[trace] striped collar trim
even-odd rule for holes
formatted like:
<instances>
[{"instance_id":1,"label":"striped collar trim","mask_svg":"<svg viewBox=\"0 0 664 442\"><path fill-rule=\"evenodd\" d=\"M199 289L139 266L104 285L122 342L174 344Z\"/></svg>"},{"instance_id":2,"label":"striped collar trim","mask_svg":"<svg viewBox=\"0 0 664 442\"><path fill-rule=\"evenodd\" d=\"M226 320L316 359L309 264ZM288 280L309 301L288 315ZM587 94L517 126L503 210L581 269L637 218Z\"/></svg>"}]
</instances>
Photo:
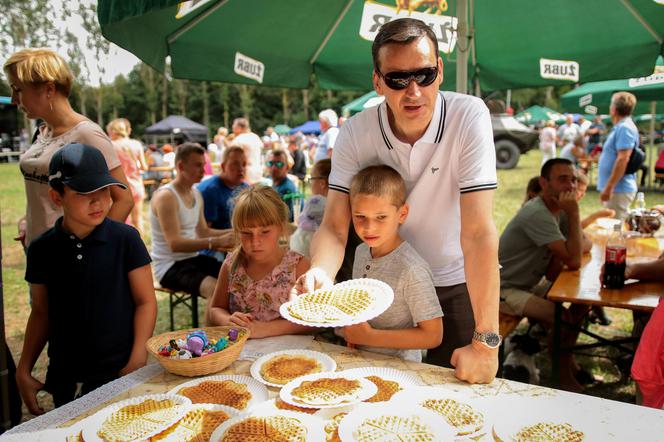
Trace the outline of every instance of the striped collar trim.
<instances>
[{"instance_id":1,"label":"striped collar trim","mask_svg":"<svg viewBox=\"0 0 664 442\"><path fill-rule=\"evenodd\" d=\"M447 113L447 106L445 97L443 92L439 91L440 100L437 100L436 107L431 123L422 137L423 140L429 135L433 135L432 128L432 124L434 120L438 121L435 133L435 138L429 141L437 144L441 142L444 131ZM390 140L390 136L394 136L389 125L389 121L387 117L387 102L385 101L377 107L377 114L381 135L388 150L393 150L394 146ZM383 113L385 113L385 118L383 118Z\"/></svg>"}]
</instances>

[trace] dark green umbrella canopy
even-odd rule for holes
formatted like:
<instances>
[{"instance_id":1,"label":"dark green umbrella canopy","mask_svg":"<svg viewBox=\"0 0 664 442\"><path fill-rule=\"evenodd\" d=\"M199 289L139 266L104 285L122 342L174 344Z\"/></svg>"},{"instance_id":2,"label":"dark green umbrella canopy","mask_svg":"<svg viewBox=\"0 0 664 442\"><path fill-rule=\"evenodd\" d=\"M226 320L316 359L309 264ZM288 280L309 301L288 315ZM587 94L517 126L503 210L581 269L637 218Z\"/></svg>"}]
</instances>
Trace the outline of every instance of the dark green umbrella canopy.
<instances>
[{"instance_id":1,"label":"dark green umbrella canopy","mask_svg":"<svg viewBox=\"0 0 664 442\"><path fill-rule=\"evenodd\" d=\"M664 73L651 75L647 77L587 83L561 96L561 104L564 109L571 112L608 113L612 95L616 92L625 91L633 93L637 99L637 106L633 113L638 114L650 113L652 100L657 102L657 108L664 109Z\"/></svg>"},{"instance_id":2,"label":"dark green umbrella canopy","mask_svg":"<svg viewBox=\"0 0 664 442\"><path fill-rule=\"evenodd\" d=\"M515 117L516 119L525 124L536 124L541 122L550 120L557 121L565 116L554 110L544 106L534 105L518 113Z\"/></svg>"},{"instance_id":3,"label":"dark green umbrella canopy","mask_svg":"<svg viewBox=\"0 0 664 442\"><path fill-rule=\"evenodd\" d=\"M99 0L98 15L104 36L134 54L157 70L164 71L166 57L170 56L173 76L180 78L299 88L308 87L313 72L323 88L354 90L371 89L371 41L379 25L397 16L397 0L201 0L179 4L178 0ZM432 11L425 13L426 5L409 13L412 17L421 19L430 24L438 36L445 65L444 89L455 89L456 56L459 50L469 51L468 74L471 80L478 77L483 91L554 84L564 84L648 75L663 47L664 6L650 0L561 0L554 2L523 0L449 0L449 9L440 12L435 5ZM469 41L456 42L456 10L460 2L469 3L469 23L473 36ZM409 11L401 10L398 16L408 16Z\"/></svg>"}]
</instances>

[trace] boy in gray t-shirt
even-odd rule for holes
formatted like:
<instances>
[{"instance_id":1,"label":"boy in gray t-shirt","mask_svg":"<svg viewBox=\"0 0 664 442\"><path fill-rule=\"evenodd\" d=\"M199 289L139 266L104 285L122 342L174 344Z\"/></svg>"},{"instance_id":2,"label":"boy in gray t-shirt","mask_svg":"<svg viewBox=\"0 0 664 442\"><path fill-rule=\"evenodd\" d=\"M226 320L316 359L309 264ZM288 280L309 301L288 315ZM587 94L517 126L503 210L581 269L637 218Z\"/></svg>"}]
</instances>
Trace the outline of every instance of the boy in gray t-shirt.
<instances>
[{"instance_id":1,"label":"boy in gray t-shirt","mask_svg":"<svg viewBox=\"0 0 664 442\"><path fill-rule=\"evenodd\" d=\"M443 313L438 300L429 266L406 241L399 237L398 228L406 219L408 212L405 184L401 176L391 167L382 165L366 167L353 178L350 188L351 214L355 230L363 242L356 250L352 278L372 278L380 280L391 286L394 291L394 301L383 314L367 322L343 328L339 331L349 343L356 344L360 349L397 356L411 361L422 362L421 350L436 347L442 342L443 330L442 319Z\"/></svg>"}]
</instances>

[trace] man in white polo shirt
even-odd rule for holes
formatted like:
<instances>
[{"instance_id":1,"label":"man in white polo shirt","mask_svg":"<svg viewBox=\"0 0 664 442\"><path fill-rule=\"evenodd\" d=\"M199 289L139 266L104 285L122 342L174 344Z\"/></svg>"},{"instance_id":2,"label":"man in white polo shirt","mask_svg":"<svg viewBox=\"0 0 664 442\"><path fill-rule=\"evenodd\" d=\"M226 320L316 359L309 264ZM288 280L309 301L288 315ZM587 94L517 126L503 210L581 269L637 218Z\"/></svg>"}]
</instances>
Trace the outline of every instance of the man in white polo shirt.
<instances>
[{"instance_id":1,"label":"man in white polo shirt","mask_svg":"<svg viewBox=\"0 0 664 442\"><path fill-rule=\"evenodd\" d=\"M312 269L298 280L298 291L304 292L330 284L342 261L351 215L348 192L351 179L362 168L375 164L386 164L399 171L407 185L410 214L400 233L430 265L444 316L444 334L442 346L429 351L427 362L456 368L455 374L459 379L474 383L490 382L497 372L499 281L496 229L492 217L493 194L496 187L495 152L489 111L480 99L467 95L438 91L443 79L443 65L438 53L436 37L429 27L419 20L407 18L393 21L382 26L373 44L372 51L374 64L373 83L378 94L385 96L385 102L377 107L368 109L348 120L342 127L336 143L324 220L312 243Z\"/></svg>"}]
</instances>

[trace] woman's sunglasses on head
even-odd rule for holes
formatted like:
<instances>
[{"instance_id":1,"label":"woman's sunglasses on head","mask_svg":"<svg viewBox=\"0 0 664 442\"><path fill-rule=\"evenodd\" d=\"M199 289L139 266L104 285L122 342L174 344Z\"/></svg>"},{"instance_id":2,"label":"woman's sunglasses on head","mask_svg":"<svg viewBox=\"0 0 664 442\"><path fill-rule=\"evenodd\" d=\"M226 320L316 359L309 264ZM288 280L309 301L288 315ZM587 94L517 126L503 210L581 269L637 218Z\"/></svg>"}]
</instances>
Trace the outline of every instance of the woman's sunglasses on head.
<instances>
[{"instance_id":1,"label":"woman's sunglasses on head","mask_svg":"<svg viewBox=\"0 0 664 442\"><path fill-rule=\"evenodd\" d=\"M405 89L409 86L410 82L414 80L419 86L424 87L431 85L437 77L438 73L438 66L417 69L413 71L396 71L383 74L378 70L376 70L377 74L382 77L385 83L390 89L397 90L401 90Z\"/></svg>"}]
</instances>

